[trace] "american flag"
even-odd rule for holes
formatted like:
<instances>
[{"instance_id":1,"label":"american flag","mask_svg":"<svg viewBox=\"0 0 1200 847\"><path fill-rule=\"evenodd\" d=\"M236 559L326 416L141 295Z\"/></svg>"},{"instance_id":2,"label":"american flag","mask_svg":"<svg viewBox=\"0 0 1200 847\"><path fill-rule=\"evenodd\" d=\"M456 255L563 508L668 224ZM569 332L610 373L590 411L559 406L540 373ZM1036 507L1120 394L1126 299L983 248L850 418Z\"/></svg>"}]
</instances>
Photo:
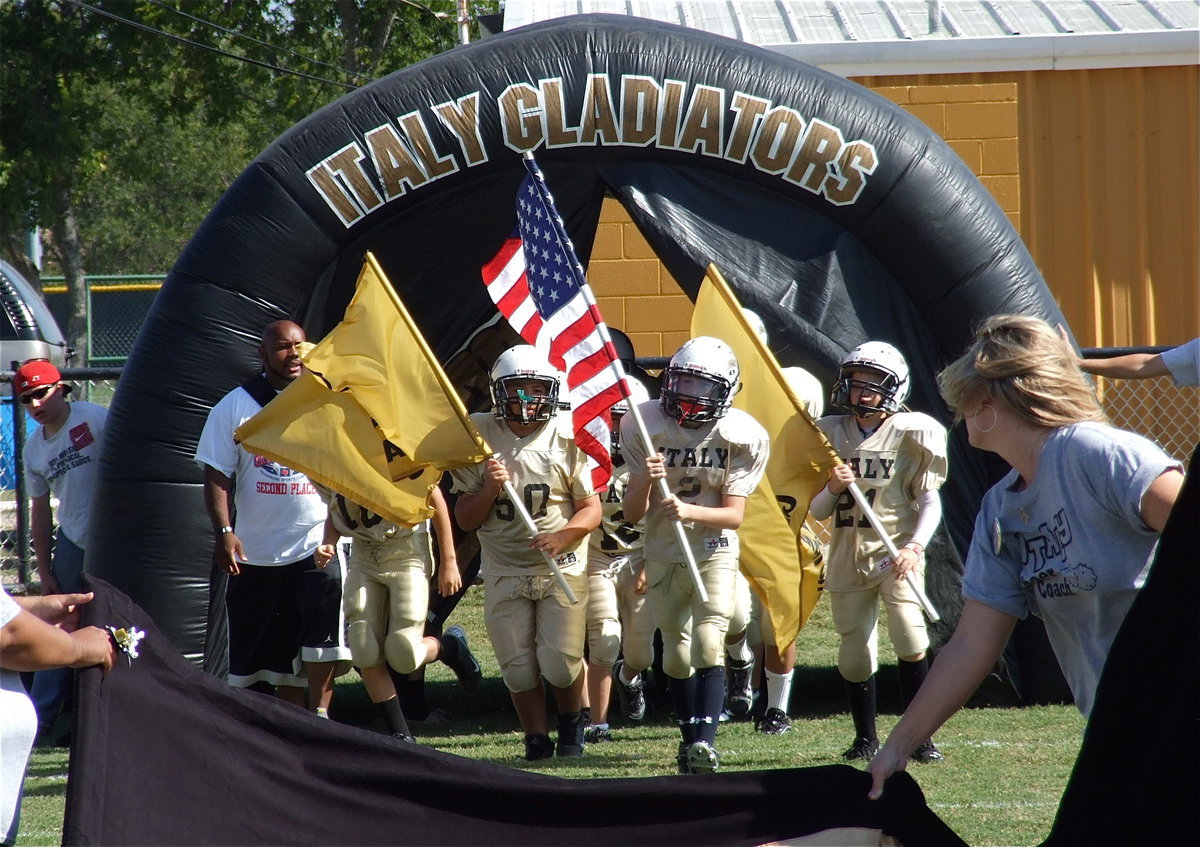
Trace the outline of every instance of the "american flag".
<instances>
[{"instance_id":1,"label":"american flag","mask_svg":"<svg viewBox=\"0 0 1200 847\"><path fill-rule=\"evenodd\" d=\"M610 433L610 407L628 393L621 385L621 366L583 272L541 172L530 155L524 161L529 172L517 194L517 227L492 260L481 271L488 292L502 314L525 341L546 353L551 364L566 374L576 443L588 457L594 490L603 491L611 478Z\"/></svg>"}]
</instances>

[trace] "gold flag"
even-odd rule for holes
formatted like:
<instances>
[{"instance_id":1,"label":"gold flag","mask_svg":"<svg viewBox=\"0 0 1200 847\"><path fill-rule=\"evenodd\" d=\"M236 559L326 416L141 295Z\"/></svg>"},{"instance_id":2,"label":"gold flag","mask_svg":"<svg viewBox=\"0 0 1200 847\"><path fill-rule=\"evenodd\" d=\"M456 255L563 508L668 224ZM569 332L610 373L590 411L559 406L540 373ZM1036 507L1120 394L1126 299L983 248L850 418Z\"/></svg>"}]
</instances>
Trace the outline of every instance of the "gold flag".
<instances>
[{"instance_id":1,"label":"gold flag","mask_svg":"<svg viewBox=\"0 0 1200 847\"><path fill-rule=\"evenodd\" d=\"M251 451L306 473L312 480L398 524L412 525L432 515L429 497L445 469L478 464L492 452L471 421L457 394L374 258L369 252L343 321L303 357L307 370L236 431L235 438Z\"/></svg>"},{"instance_id":2,"label":"gold flag","mask_svg":"<svg viewBox=\"0 0 1200 847\"><path fill-rule=\"evenodd\" d=\"M354 295L341 322L304 358L306 367L336 392L348 392L378 425L387 439L414 461L428 463L446 469L476 464L491 455L487 444L469 420L468 412L372 254L367 253Z\"/></svg>"},{"instance_id":3,"label":"gold flag","mask_svg":"<svg viewBox=\"0 0 1200 847\"><path fill-rule=\"evenodd\" d=\"M718 270L710 264L696 300L690 329L693 336L706 335L722 339L733 349L741 369L742 388L733 403L754 417L768 432L772 447L763 481L747 500L743 524L739 531L742 569L770 616L779 650L790 645L814 608L819 597L821 574L812 551L799 540L812 497L818 492L838 460L834 450L787 383L774 356L748 324L736 298Z\"/></svg>"},{"instance_id":4,"label":"gold flag","mask_svg":"<svg viewBox=\"0 0 1200 847\"><path fill-rule=\"evenodd\" d=\"M331 391L318 379L306 371L238 429L234 436L247 450L305 473L315 483L327 487L399 525L414 525L433 515L430 497L443 472L430 465L414 462L389 441L349 394Z\"/></svg>"}]
</instances>

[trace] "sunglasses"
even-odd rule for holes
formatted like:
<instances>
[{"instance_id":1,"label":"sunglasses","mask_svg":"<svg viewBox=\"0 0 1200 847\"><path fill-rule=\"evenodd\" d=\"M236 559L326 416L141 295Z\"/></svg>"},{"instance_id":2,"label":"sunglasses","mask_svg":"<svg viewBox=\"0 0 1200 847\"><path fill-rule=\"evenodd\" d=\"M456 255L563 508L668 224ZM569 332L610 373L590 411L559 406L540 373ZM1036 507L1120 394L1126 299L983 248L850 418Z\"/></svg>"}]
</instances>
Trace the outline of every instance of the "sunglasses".
<instances>
[{"instance_id":1,"label":"sunglasses","mask_svg":"<svg viewBox=\"0 0 1200 847\"><path fill-rule=\"evenodd\" d=\"M49 385L19 396L19 402L23 405L30 405L34 399L41 400L51 393L58 386L56 385Z\"/></svg>"}]
</instances>

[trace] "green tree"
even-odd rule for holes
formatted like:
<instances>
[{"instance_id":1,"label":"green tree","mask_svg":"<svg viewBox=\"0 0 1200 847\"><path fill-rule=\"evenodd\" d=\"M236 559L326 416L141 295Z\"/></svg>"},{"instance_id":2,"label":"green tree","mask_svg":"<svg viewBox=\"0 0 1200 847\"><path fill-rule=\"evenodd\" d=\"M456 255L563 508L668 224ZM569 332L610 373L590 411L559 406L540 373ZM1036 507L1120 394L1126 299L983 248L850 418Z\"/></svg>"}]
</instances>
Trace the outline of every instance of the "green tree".
<instances>
[{"instance_id":1,"label":"green tree","mask_svg":"<svg viewBox=\"0 0 1200 847\"><path fill-rule=\"evenodd\" d=\"M0 3L0 37L4 45L0 69L0 253L37 283L38 275L26 246L26 233L40 227L48 268L65 276L71 300L67 334L87 361L85 273L152 272L167 268L218 196L256 154L291 125L351 89L457 44L456 3L450 0L380 2L376 0L171 0L6 0Z\"/></svg>"}]
</instances>

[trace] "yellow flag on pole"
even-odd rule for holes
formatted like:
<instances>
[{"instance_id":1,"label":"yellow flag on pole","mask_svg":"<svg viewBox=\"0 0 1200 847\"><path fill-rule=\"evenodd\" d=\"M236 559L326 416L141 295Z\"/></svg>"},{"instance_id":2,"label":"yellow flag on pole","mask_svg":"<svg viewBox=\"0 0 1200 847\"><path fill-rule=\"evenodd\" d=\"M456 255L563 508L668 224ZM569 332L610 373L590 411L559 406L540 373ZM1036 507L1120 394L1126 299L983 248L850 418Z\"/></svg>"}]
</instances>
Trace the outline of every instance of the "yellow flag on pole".
<instances>
[{"instance_id":1,"label":"yellow flag on pole","mask_svg":"<svg viewBox=\"0 0 1200 847\"><path fill-rule=\"evenodd\" d=\"M329 390L320 380L305 371L235 432L235 438L248 450L305 473L315 483L336 491L394 523L413 526L431 516L433 512L429 499L443 472L433 466L413 462L391 443L349 394Z\"/></svg>"},{"instance_id":2,"label":"yellow flag on pole","mask_svg":"<svg viewBox=\"0 0 1200 847\"><path fill-rule=\"evenodd\" d=\"M434 464L444 469L475 464L487 458L491 451L469 420L468 412L372 254L367 252L354 296L348 306L343 320L304 359L306 367L335 391L349 393L376 422L385 437L414 461Z\"/></svg>"},{"instance_id":3,"label":"yellow flag on pole","mask_svg":"<svg viewBox=\"0 0 1200 847\"><path fill-rule=\"evenodd\" d=\"M429 498L444 469L479 463L492 452L471 422L462 403L373 257L369 253L345 318L303 358L308 369L236 431L235 438L249 450L304 472L317 484L325 486L395 523L412 525L432 515Z\"/></svg>"},{"instance_id":4,"label":"yellow flag on pole","mask_svg":"<svg viewBox=\"0 0 1200 847\"><path fill-rule=\"evenodd\" d=\"M722 339L733 349L741 369L742 388L733 403L751 415L769 432L771 447L766 473L757 490L747 499L744 521L739 532L742 569L770 615L778 649L783 650L793 641L820 597L821 570L811 549L799 540L812 497L820 490L838 457L788 384L774 356L749 325L734 294L716 267L710 265L697 297L691 323L692 336L706 335Z\"/></svg>"}]
</instances>

